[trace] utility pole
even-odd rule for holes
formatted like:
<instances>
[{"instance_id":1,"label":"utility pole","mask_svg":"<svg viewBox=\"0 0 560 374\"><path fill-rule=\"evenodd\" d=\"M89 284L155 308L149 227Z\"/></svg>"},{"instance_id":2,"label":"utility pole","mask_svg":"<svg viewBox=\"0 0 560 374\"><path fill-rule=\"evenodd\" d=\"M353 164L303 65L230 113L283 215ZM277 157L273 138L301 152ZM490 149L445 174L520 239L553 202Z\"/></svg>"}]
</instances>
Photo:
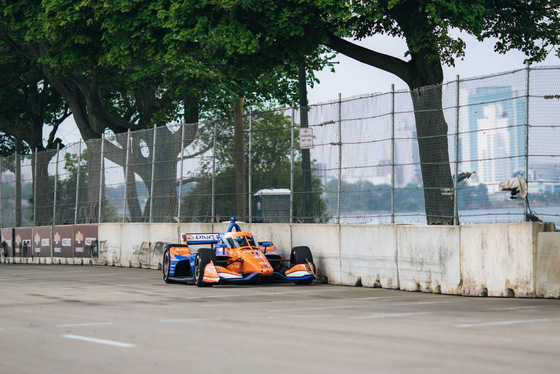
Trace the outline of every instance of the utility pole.
<instances>
[{"instance_id":1,"label":"utility pole","mask_svg":"<svg viewBox=\"0 0 560 374\"><path fill-rule=\"evenodd\" d=\"M243 98L240 97L236 102L234 106L234 148L235 156L234 160L235 170L235 181L236 203L236 215L238 220L246 220L247 205L245 174L246 176L245 168L244 135L243 101Z\"/></svg>"},{"instance_id":2,"label":"utility pole","mask_svg":"<svg viewBox=\"0 0 560 374\"><path fill-rule=\"evenodd\" d=\"M302 149L302 183L303 195L302 193L303 201L303 222L311 222L313 217L312 212L311 189L312 191L311 182L310 149ZM308 128L308 105L306 83L306 74L305 65L298 65L299 91L300 119L300 128Z\"/></svg>"},{"instance_id":3,"label":"utility pole","mask_svg":"<svg viewBox=\"0 0 560 374\"><path fill-rule=\"evenodd\" d=\"M22 197L21 184L21 140L17 138L15 140L15 193L16 197L15 202L15 227L21 227L22 223L21 201Z\"/></svg>"}]
</instances>

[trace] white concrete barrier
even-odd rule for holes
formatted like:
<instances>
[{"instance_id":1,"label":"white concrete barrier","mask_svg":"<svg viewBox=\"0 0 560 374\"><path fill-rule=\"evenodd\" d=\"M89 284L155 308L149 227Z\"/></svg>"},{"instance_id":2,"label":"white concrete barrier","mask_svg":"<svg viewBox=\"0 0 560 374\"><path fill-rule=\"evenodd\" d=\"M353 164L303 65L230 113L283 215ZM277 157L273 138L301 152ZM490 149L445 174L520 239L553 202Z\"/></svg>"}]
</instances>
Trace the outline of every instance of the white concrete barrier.
<instances>
[{"instance_id":1,"label":"white concrete barrier","mask_svg":"<svg viewBox=\"0 0 560 374\"><path fill-rule=\"evenodd\" d=\"M240 224L242 229L253 232L260 241L271 241L288 256L292 247L303 245L310 247L320 276L332 284L357 285L450 294L530 297L535 296L560 297L560 254L558 233L542 234L546 227L541 223L524 223L466 226L352 225L316 224ZM208 232L222 232L228 229L229 223L211 224L132 224L99 224L100 252L100 264L160 269L164 244L180 242L180 233L185 232L201 233Z\"/></svg>"},{"instance_id":2,"label":"white concrete barrier","mask_svg":"<svg viewBox=\"0 0 560 374\"><path fill-rule=\"evenodd\" d=\"M311 249L315 264L321 277L326 279L330 284L343 284L342 273L342 262L340 238L341 225L323 224L296 224L292 226L292 246L307 246Z\"/></svg>"},{"instance_id":3,"label":"white concrete barrier","mask_svg":"<svg viewBox=\"0 0 560 374\"><path fill-rule=\"evenodd\" d=\"M398 253L397 266L400 289L411 291L419 291L450 294L456 294L461 281L460 258L459 244L460 240L460 228L455 226L410 226L398 225L397 230L397 238L396 238Z\"/></svg>"},{"instance_id":4,"label":"white concrete barrier","mask_svg":"<svg viewBox=\"0 0 560 374\"><path fill-rule=\"evenodd\" d=\"M540 232L538 235L538 241L536 275L536 292L538 297L555 298L560 298L560 232Z\"/></svg>"},{"instance_id":5,"label":"white concrete barrier","mask_svg":"<svg viewBox=\"0 0 560 374\"><path fill-rule=\"evenodd\" d=\"M121 261L121 252L124 248L125 252L129 248L127 242L123 246L121 232L122 224L118 223L104 223L98 225L99 247L99 264L103 265L122 266Z\"/></svg>"},{"instance_id":6,"label":"white concrete barrier","mask_svg":"<svg viewBox=\"0 0 560 374\"><path fill-rule=\"evenodd\" d=\"M397 266L396 225L358 225L341 225L340 229L341 235L340 241L341 283L348 285L359 284L368 287L398 288L399 284Z\"/></svg>"},{"instance_id":7,"label":"white concrete barrier","mask_svg":"<svg viewBox=\"0 0 560 374\"><path fill-rule=\"evenodd\" d=\"M534 267L534 256L536 252L537 233L544 230L544 223L513 223L509 224L502 224L467 226L461 227L461 269L463 284L463 295L481 295L511 297L515 296L526 297L535 296Z\"/></svg>"}]
</instances>

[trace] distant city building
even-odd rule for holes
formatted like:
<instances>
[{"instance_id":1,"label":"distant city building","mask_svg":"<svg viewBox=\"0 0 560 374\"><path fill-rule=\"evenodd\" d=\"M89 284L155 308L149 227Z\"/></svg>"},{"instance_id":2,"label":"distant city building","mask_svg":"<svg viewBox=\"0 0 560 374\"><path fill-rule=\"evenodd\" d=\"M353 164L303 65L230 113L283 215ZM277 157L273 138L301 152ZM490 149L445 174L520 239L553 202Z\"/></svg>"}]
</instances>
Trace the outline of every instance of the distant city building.
<instances>
[{"instance_id":1,"label":"distant city building","mask_svg":"<svg viewBox=\"0 0 560 374\"><path fill-rule=\"evenodd\" d=\"M414 122L405 121L401 126L397 125L395 132L395 163L396 165L395 184L397 188L405 187L410 184L415 185L422 185L420 163L420 159L416 128Z\"/></svg>"},{"instance_id":2,"label":"distant city building","mask_svg":"<svg viewBox=\"0 0 560 374\"><path fill-rule=\"evenodd\" d=\"M525 141L526 121L525 104L527 99L509 86L503 87L498 86L494 87L479 87L469 92L467 101L468 107L468 129L462 129L460 137L460 170L465 171L477 171L478 182L487 185L489 192L498 192L498 182L506 180L525 170Z\"/></svg>"}]
</instances>

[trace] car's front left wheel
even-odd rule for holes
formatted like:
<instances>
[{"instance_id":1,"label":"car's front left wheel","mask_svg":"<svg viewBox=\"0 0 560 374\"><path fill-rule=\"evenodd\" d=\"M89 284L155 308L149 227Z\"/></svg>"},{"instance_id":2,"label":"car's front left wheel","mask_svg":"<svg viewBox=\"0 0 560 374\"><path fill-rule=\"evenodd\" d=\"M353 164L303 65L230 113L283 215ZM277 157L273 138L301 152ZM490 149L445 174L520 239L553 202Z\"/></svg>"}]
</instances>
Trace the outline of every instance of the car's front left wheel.
<instances>
[{"instance_id":1,"label":"car's front left wheel","mask_svg":"<svg viewBox=\"0 0 560 374\"><path fill-rule=\"evenodd\" d=\"M207 265L211 262L216 262L216 256L214 250L209 248L201 248L197 253L195 260L194 271L195 284L199 287L212 287L213 283L207 283L203 281L204 276L204 272Z\"/></svg>"}]
</instances>

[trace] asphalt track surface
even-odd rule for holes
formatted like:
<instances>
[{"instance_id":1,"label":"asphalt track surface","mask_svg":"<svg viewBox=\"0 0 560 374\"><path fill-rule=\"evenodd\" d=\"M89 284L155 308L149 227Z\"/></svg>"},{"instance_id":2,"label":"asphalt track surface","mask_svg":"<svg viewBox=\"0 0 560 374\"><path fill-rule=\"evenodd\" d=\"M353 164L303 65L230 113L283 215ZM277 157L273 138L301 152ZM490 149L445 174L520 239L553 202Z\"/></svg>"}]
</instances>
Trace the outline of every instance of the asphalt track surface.
<instances>
[{"instance_id":1,"label":"asphalt track surface","mask_svg":"<svg viewBox=\"0 0 560 374\"><path fill-rule=\"evenodd\" d=\"M0 373L325 373L558 373L560 346L560 300L447 296L391 290L314 284L305 287L288 284L237 286L222 285L209 288L163 283L160 271L110 267L0 264Z\"/></svg>"}]
</instances>

